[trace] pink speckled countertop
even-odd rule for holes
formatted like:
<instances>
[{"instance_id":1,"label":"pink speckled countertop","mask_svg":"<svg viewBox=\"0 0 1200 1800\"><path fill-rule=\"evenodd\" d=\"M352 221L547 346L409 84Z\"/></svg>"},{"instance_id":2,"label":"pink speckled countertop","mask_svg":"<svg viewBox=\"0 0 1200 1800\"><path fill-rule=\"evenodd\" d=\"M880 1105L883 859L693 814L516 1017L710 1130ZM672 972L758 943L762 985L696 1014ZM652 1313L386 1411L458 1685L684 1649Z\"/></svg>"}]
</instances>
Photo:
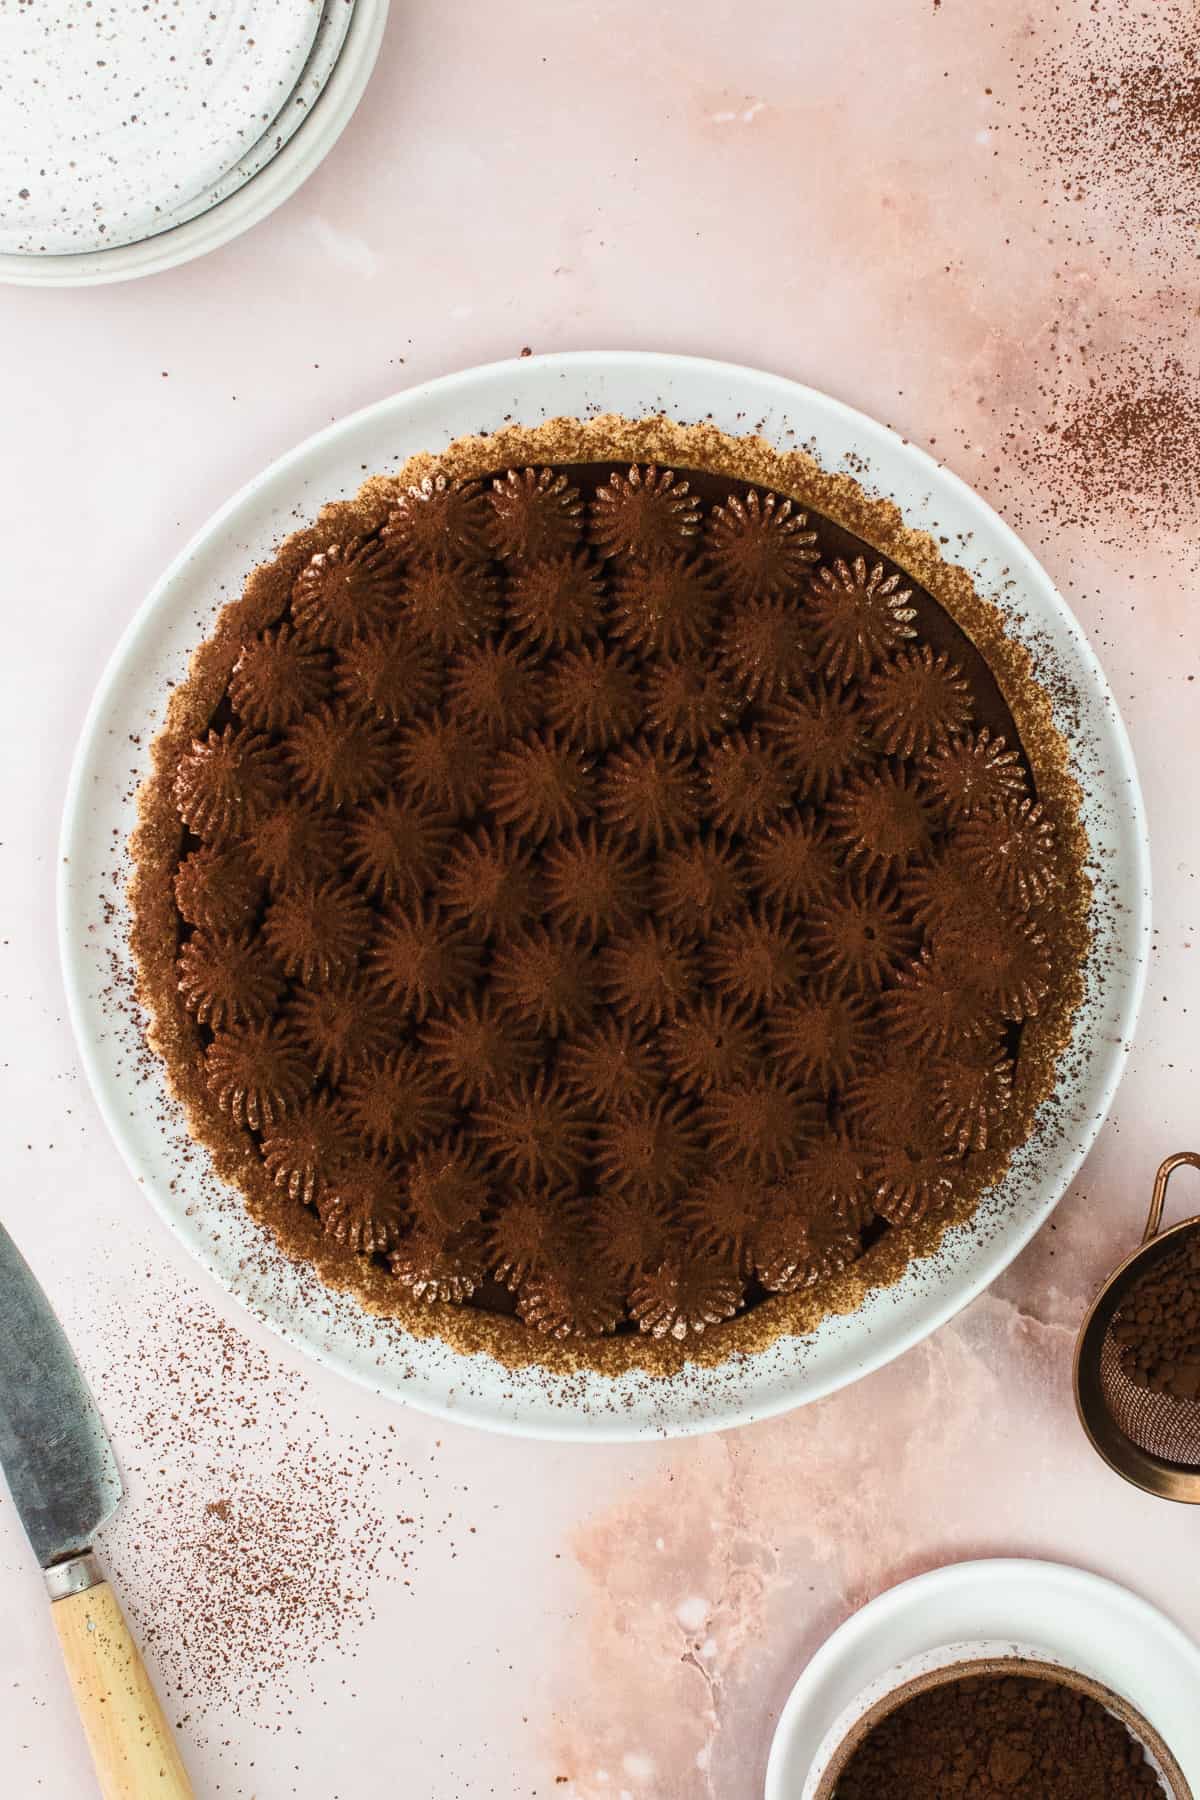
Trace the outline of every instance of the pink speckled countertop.
<instances>
[{"instance_id":1,"label":"pink speckled countertop","mask_svg":"<svg viewBox=\"0 0 1200 1800\"><path fill-rule=\"evenodd\" d=\"M3 1215L61 1309L132 1472L131 1497L110 1551L159 1668L201 1796L381 1800L385 1795L752 1800L778 1710L805 1658L848 1611L906 1574L970 1554L1033 1554L1075 1561L1128 1583L1200 1635L1193 1515L1140 1497L1104 1470L1075 1428L1070 1391L1072 1336L1093 1286L1138 1234L1153 1165L1195 1132L1193 907L1198 823L1178 758L1200 751L1193 689L1197 478L1128 465L1107 432L1070 431L1079 383L1157 383L1195 417L1197 277L1168 209L1138 216L1138 181L1113 162L1061 167L1046 69L1058 61L1076 92L1104 24L1085 0L1063 0L1049 28L1009 0L847 0L837 8L775 4L438 6L395 2L382 58L361 110L323 169L270 221L212 258L150 282L88 292L0 294L5 653L1 660L0 991L3 1001ZM1157 875L1155 958L1137 1046L1113 1116L1057 1217L997 1287L920 1348L857 1387L785 1420L682 1445L575 1450L489 1439L371 1401L269 1339L198 1276L134 1190L84 1088L64 1013L53 926L55 836L69 757L90 691L128 614L184 539L264 462L329 420L412 381L528 348L650 347L749 361L824 388L931 446L1014 522L1070 599L1103 659L1130 726L1147 792ZM207 1567L189 1532L229 1485L305 1482L346 1490L364 1532L317 1561L336 1562L337 1593L286 1624L299 1661L279 1672L222 1605L163 1612L163 1586ZM0 1728L8 1793L66 1800L94 1791L30 1557L7 1504L0 1504ZM159 1393L198 1397L219 1334L214 1312L242 1345L186 1430L162 1428ZM243 1435L247 1385L275 1397Z\"/></svg>"}]
</instances>

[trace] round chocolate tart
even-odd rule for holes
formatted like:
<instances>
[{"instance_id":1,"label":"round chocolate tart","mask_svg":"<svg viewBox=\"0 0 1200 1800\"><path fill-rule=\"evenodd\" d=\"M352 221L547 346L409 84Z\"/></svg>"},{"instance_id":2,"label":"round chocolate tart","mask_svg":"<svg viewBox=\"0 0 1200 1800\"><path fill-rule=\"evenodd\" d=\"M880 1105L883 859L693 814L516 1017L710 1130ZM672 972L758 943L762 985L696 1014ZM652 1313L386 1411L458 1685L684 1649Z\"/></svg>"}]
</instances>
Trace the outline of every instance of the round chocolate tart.
<instances>
[{"instance_id":1,"label":"round chocolate tart","mask_svg":"<svg viewBox=\"0 0 1200 1800\"><path fill-rule=\"evenodd\" d=\"M326 508L247 581L173 695L133 841L134 948L152 1035L193 1131L285 1251L414 1330L521 1364L671 1371L687 1358L715 1361L852 1310L968 1217L1032 1131L1079 1002L1089 900L1076 787L1031 662L965 575L850 478L715 429L604 417L464 439Z\"/></svg>"}]
</instances>

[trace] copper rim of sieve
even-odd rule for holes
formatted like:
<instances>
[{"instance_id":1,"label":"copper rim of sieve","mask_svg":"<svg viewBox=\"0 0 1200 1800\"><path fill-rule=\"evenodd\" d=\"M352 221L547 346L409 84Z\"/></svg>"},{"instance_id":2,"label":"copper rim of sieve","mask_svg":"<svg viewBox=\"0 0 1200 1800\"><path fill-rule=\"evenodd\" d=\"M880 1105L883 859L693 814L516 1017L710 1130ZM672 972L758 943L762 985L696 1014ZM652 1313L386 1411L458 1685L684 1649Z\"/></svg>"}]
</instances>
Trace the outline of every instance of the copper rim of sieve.
<instances>
[{"instance_id":1,"label":"copper rim of sieve","mask_svg":"<svg viewBox=\"0 0 1200 1800\"><path fill-rule=\"evenodd\" d=\"M1185 1151L1168 1157L1157 1170L1143 1241L1114 1270L1090 1307L1079 1333L1074 1358L1074 1384L1077 1413L1091 1444L1116 1473L1145 1492L1184 1503L1200 1504L1200 1403L1158 1393L1134 1383L1121 1367L1111 1328L1132 1287L1190 1233L1200 1227L1200 1216L1192 1215L1164 1232L1160 1228L1169 1179L1176 1169L1186 1164L1200 1169L1200 1153Z\"/></svg>"},{"instance_id":2,"label":"copper rim of sieve","mask_svg":"<svg viewBox=\"0 0 1200 1800\"><path fill-rule=\"evenodd\" d=\"M994 1675L1026 1677L1062 1685L1097 1702L1121 1722L1146 1753L1164 1784L1164 1800L1193 1800L1193 1792L1182 1770L1159 1733L1135 1707L1112 1689L1066 1666L1022 1657L986 1657L959 1661L914 1677L886 1694L857 1719L832 1756L817 1785L811 1800L836 1800L837 1785L853 1755L871 1731L907 1701L956 1681Z\"/></svg>"}]
</instances>

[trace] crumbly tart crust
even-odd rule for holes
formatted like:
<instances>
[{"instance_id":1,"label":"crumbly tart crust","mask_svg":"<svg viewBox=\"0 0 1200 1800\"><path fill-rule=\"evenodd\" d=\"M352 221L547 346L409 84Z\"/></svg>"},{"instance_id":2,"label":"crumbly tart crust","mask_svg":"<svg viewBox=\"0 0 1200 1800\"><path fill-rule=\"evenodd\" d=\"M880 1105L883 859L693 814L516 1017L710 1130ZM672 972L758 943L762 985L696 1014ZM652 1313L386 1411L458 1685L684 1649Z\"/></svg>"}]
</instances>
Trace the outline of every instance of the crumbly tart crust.
<instances>
[{"instance_id":1,"label":"crumbly tart crust","mask_svg":"<svg viewBox=\"0 0 1200 1800\"><path fill-rule=\"evenodd\" d=\"M1001 610L978 594L967 571L945 559L931 536L908 528L893 502L870 497L851 476L826 472L802 450L779 452L757 436L733 437L710 425L604 415L587 420L560 419L457 440L441 453L416 455L393 477L371 477L352 500L325 505L314 524L288 537L273 560L252 573L241 596L224 607L211 634L194 653L187 678L172 694L139 798L139 824L132 841L132 941L150 1043L164 1060L170 1085L184 1107L192 1136L209 1149L218 1175L242 1190L251 1214L270 1228L284 1254L309 1264L328 1287L352 1292L368 1312L389 1316L419 1336L435 1336L462 1353L487 1352L511 1367L540 1366L552 1375L589 1371L616 1376L633 1369L669 1377L689 1362L710 1365L763 1350L784 1335L807 1335L826 1317L855 1312L871 1290L896 1283L915 1259L934 1257L948 1228L967 1221L1033 1130L1036 1111L1055 1088L1057 1058L1068 1044L1082 994L1091 894L1079 791L1044 688L1027 650L1006 633ZM287 1210L250 1133L221 1108L206 1073L203 1046L180 985L175 886L183 835L174 787L181 760L208 726L227 691L246 638L277 626L297 578L317 553L383 527L400 495L429 477L467 480L535 467L560 468L572 464L631 464L722 477L785 497L861 540L927 592L973 642L1001 692L1035 780L1042 818L1054 831L1057 900L1048 934L1056 978L1037 1015L1025 1019L1005 1114L1004 1146L976 1150L937 1214L892 1225L858 1260L795 1292L770 1294L733 1318L678 1339L647 1334L555 1337L511 1316L425 1297L445 1275L432 1248L413 1242L409 1254L424 1261L411 1288L361 1253L372 1243L326 1232L314 1212L299 1203ZM982 1090L976 1085L963 1102L966 1131ZM271 997L246 974L263 1007Z\"/></svg>"}]
</instances>

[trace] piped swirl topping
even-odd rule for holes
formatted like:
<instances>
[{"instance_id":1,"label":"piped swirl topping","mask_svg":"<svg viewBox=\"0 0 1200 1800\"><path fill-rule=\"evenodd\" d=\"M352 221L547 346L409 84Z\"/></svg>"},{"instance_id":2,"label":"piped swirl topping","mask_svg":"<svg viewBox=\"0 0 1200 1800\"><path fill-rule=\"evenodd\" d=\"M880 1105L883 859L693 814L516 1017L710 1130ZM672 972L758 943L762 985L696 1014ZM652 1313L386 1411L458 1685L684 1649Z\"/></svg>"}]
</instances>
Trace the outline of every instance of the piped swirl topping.
<instances>
[{"instance_id":1,"label":"piped swirl topping","mask_svg":"<svg viewBox=\"0 0 1200 1800\"><path fill-rule=\"evenodd\" d=\"M252 928L264 892L264 882L253 863L234 847L223 850L205 847L192 851L179 866L174 882L175 903L185 923L227 937Z\"/></svg>"},{"instance_id":2,"label":"piped swirl topping","mask_svg":"<svg viewBox=\"0 0 1200 1800\"><path fill-rule=\"evenodd\" d=\"M882 562L870 567L861 555L849 563L840 558L818 570L810 585L810 611L814 646L823 670L834 682L847 683L860 680L916 635L910 589L902 589L900 573L886 574Z\"/></svg>"},{"instance_id":3,"label":"piped swirl topping","mask_svg":"<svg viewBox=\"0 0 1200 1800\"><path fill-rule=\"evenodd\" d=\"M293 723L328 697L331 673L329 656L302 640L286 623L275 630L267 630L245 644L229 682L230 699L242 718L258 729L275 732Z\"/></svg>"},{"instance_id":4,"label":"piped swirl topping","mask_svg":"<svg viewBox=\"0 0 1200 1800\"><path fill-rule=\"evenodd\" d=\"M325 543L287 578L290 597L239 646L211 726L178 760L178 987L215 1105L253 1143L279 1207L308 1208L330 1239L422 1304L497 1306L549 1340L587 1339L623 1330L683 1343L763 1299L835 1280L878 1234L945 1211L972 1159L1009 1146L1021 1033L1055 990L1051 929L1060 880L1058 848L1009 717L962 638L906 576L782 495L653 465L618 468L523 468L465 482L437 473L396 494L378 530Z\"/></svg>"},{"instance_id":5,"label":"piped swirl topping","mask_svg":"<svg viewBox=\"0 0 1200 1800\"><path fill-rule=\"evenodd\" d=\"M399 493L381 533L383 541L404 555L421 560L450 557L471 561L488 559L488 511L480 482L456 482L439 473L429 477Z\"/></svg>"},{"instance_id":6,"label":"piped swirl topping","mask_svg":"<svg viewBox=\"0 0 1200 1800\"><path fill-rule=\"evenodd\" d=\"M176 805L185 824L201 839L220 841L236 837L253 828L284 795L286 778L279 753L267 736L229 724L222 730L211 730L203 740L197 740L178 765L174 787Z\"/></svg>"},{"instance_id":7,"label":"piped swirl topping","mask_svg":"<svg viewBox=\"0 0 1200 1800\"><path fill-rule=\"evenodd\" d=\"M744 497L733 496L710 512L705 542L714 565L732 588L748 597L785 601L800 585L810 565L819 559L818 534L808 528L807 516L794 503L769 492L764 497L751 488Z\"/></svg>"},{"instance_id":8,"label":"piped swirl topping","mask_svg":"<svg viewBox=\"0 0 1200 1800\"><path fill-rule=\"evenodd\" d=\"M429 643L421 639L408 621L401 621L391 628L352 639L338 654L335 683L339 697L346 705L390 722L399 722L436 703L440 691L441 675L437 654Z\"/></svg>"},{"instance_id":9,"label":"piped swirl topping","mask_svg":"<svg viewBox=\"0 0 1200 1800\"><path fill-rule=\"evenodd\" d=\"M179 960L179 989L185 1003L200 1024L219 1029L223 1024L260 1022L272 1012L281 995L283 984L280 971L263 957L248 933L238 937L219 937L197 929L184 944Z\"/></svg>"},{"instance_id":10,"label":"piped swirl topping","mask_svg":"<svg viewBox=\"0 0 1200 1800\"><path fill-rule=\"evenodd\" d=\"M292 591L291 615L296 631L312 643L323 648L341 647L362 634L385 627L400 611L401 566L393 550L377 538L367 537L330 545L315 553L297 578Z\"/></svg>"},{"instance_id":11,"label":"piped swirl topping","mask_svg":"<svg viewBox=\"0 0 1200 1800\"><path fill-rule=\"evenodd\" d=\"M633 466L627 472L613 471L607 483L597 487L591 509L591 539L604 557L651 557L674 554L690 547L700 530L701 509L686 480L669 469Z\"/></svg>"}]
</instances>

